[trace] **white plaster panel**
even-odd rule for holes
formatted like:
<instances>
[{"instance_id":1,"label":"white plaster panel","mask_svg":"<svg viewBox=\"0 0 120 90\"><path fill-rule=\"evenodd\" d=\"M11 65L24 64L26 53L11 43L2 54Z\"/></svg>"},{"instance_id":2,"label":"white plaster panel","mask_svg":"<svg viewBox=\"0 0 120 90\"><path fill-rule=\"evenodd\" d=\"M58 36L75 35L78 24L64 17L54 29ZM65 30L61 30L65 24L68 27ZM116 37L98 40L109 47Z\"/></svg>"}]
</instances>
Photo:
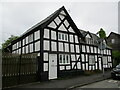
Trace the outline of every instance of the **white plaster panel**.
<instances>
[{"instance_id":1,"label":"white plaster panel","mask_svg":"<svg viewBox=\"0 0 120 90\"><path fill-rule=\"evenodd\" d=\"M77 64L77 68L80 69L81 69L81 65L79 61Z\"/></svg>"},{"instance_id":2,"label":"white plaster panel","mask_svg":"<svg viewBox=\"0 0 120 90\"><path fill-rule=\"evenodd\" d=\"M75 54L71 54L71 61L75 61Z\"/></svg>"},{"instance_id":3,"label":"white plaster panel","mask_svg":"<svg viewBox=\"0 0 120 90\"><path fill-rule=\"evenodd\" d=\"M33 44L30 44L30 52L33 52Z\"/></svg>"},{"instance_id":4,"label":"white plaster panel","mask_svg":"<svg viewBox=\"0 0 120 90\"><path fill-rule=\"evenodd\" d=\"M29 41L27 42L33 42L33 34L30 34L28 38Z\"/></svg>"},{"instance_id":5,"label":"white plaster panel","mask_svg":"<svg viewBox=\"0 0 120 90\"><path fill-rule=\"evenodd\" d=\"M76 45L76 52L79 53L80 52L79 45Z\"/></svg>"},{"instance_id":6,"label":"white plaster panel","mask_svg":"<svg viewBox=\"0 0 120 90\"><path fill-rule=\"evenodd\" d=\"M82 45L82 52L85 52L85 47L86 46Z\"/></svg>"},{"instance_id":7,"label":"white plaster panel","mask_svg":"<svg viewBox=\"0 0 120 90\"><path fill-rule=\"evenodd\" d=\"M87 50L87 52L90 52L90 50L89 46L86 46Z\"/></svg>"},{"instance_id":8,"label":"white plaster panel","mask_svg":"<svg viewBox=\"0 0 120 90\"><path fill-rule=\"evenodd\" d=\"M34 35L35 39L34 37L35 40L40 39L40 31L39 30L35 32Z\"/></svg>"},{"instance_id":9,"label":"white plaster panel","mask_svg":"<svg viewBox=\"0 0 120 90\"><path fill-rule=\"evenodd\" d=\"M51 42L52 50L53 51L57 51L57 47L56 42L51 41L53 42Z\"/></svg>"},{"instance_id":10,"label":"white plaster panel","mask_svg":"<svg viewBox=\"0 0 120 90\"><path fill-rule=\"evenodd\" d=\"M91 47L91 53L93 53L93 47L91 45L90 49Z\"/></svg>"},{"instance_id":11,"label":"white plaster panel","mask_svg":"<svg viewBox=\"0 0 120 90\"><path fill-rule=\"evenodd\" d=\"M44 71L48 71L48 63L44 63Z\"/></svg>"},{"instance_id":12,"label":"white plaster panel","mask_svg":"<svg viewBox=\"0 0 120 90\"><path fill-rule=\"evenodd\" d=\"M88 61L88 55L86 53L86 61Z\"/></svg>"},{"instance_id":13,"label":"white plaster panel","mask_svg":"<svg viewBox=\"0 0 120 90\"><path fill-rule=\"evenodd\" d=\"M65 19L64 23L67 28L69 25L68 21L66 20Z\"/></svg>"},{"instance_id":14,"label":"white plaster panel","mask_svg":"<svg viewBox=\"0 0 120 90\"><path fill-rule=\"evenodd\" d=\"M26 39L26 44L28 44L28 36L24 39Z\"/></svg>"},{"instance_id":15,"label":"white plaster panel","mask_svg":"<svg viewBox=\"0 0 120 90\"><path fill-rule=\"evenodd\" d=\"M22 47L22 52L24 55L25 51L25 47Z\"/></svg>"},{"instance_id":16,"label":"white plaster panel","mask_svg":"<svg viewBox=\"0 0 120 90\"><path fill-rule=\"evenodd\" d=\"M70 35L70 42L73 42L73 35Z\"/></svg>"},{"instance_id":17,"label":"white plaster panel","mask_svg":"<svg viewBox=\"0 0 120 90\"><path fill-rule=\"evenodd\" d=\"M88 70L88 63L86 63L86 70Z\"/></svg>"},{"instance_id":18,"label":"white plaster panel","mask_svg":"<svg viewBox=\"0 0 120 90\"><path fill-rule=\"evenodd\" d=\"M82 64L82 69L85 70L85 64Z\"/></svg>"},{"instance_id":19,"label":"white plaster panel","mask_svg":"<svg viewBox=\"0 0 120 90\"><path fill-rule=\"evenodd\" d=\"M62 10L60 13L64 15L66 15L66 13Z\"/></svg>"},{"instance_id":20,"label":"white plaster panel","mask_svg":"<svg viewBox=\"0 0 120 90\"><path fill-rule=\"evenodd\" d=\"M65 17L63 15L59 15L59 16L61 19L62 21Z\"/></svg>"},{"instance_id":21,"label":"white plaster panel","mask_svg":"<svg viewBox=\"0 0 120 90\"><path fill-rule=\"evenodd\" d=\"M55 29L57 27L55 23L53 21L47 26L53 28Z\"/></svg>"},{"instance_id":22,"label":"white plaster panel","mask_svg":"<svg viewBox=\"0 0 120 90\"><path fill-rule=\"evenodd\" d=\"M75 33L73 29L72 28L71 26L68 30L69 30L69 32Z\"/></svg>"},{"instance_id":23,"label":"white plaster panel","mask_svg":"<svg viewBox=\"0 0 120 90\"><path fill-rule=\"evenodd\" d=\"M51 31L51 39L57 40L56 39L56 32L55 31Z\"/></svg>"},{"instance_id":24,"label":"white plaster panel","mask_svg":"<svg viewBox=\"0 0 120 90\"><path fill-rule=\"evenodd\" d=\"M87 36L87 38L91 38L89 34L87 34L86 38Z\"/></svg>"},{"instance_id":25,"label":"white plaster panel","mask_svg":"<svg viewBox=\"0 0 120 90\"><path fill-rule=\"evenodd\" d=\"M61 20L57 17L57 19L56 17L54 21L57 23L58 26L60 24Z\"/></svg>"},{"instance_id":26,"label":"white plaster panel","mask_svg":"<svg viewBox=\"0 0 120 90\"><path fill-rule=\"evenodd\" d=\"M78 43L78 36L75 35L75 43Z\"/></svg>"},{"instance_id":27,"label":"white plaster panel","mask_svg":"<svg viewBox=\"0 0 120 90\"><path fill-rule=\"evenodd\" d=\"M44 29L44 38L49 38L49 31L51 30L47 29Z\"/></svg>"},{"instance_id":28,"label":"white plaster panel","mask_svg":"<svg viewBox=\"0 0 120 90\"><path fill-rule=\"evenodd\" d=\"M44 53L44 61L48 61L48 53Z\"/></svg>"},{"instance_id":29,"label":"white plaster panel","mask_svg":"<svg viewBox=\"0 0 120 90\"><path fill-rule=\"evenodd\" d=\"M38 42L35 42L35 51L39 51L40 49L40 41L36 41Z\"/></svg>"},{"instance_id":30,"label":"white plaster panel","mask_svg":"<svg viewBox=\"0 0 120 90\"><path fill-rule=\"evenodd\" d=\"M76 62L72 62L72 69L74 67L75 63Z\"/></svg>"},{"instance_id":31,"label":"white plaster panel","mask_svg":"<svg viewBox=\"0 0 120 90\"><path fill-rule=\"evenodd\" d=\"M63 43L59 42L59 51L63 51Z\"/></svg>"},{"instance_id":32,"label":"white plaster panel","mask_svg":"<svg viewBox=\"0 0 120 90\"><path fill-rule=\"evenodd\" d=\"M96 62L95 65L96 69L98 69L98 66Z\"/></svg>"},{"instance_id":33,"label":"white plaster panel","mask_svg":"<svg viewBox=\"0 0 120 90\"><path fill-rule=\"evenodd\" d=\"M50 46L49 41L45 40L44 41L44 50L49 50L50 48Z\"/></svg>"},{"instance_id":34,"label":"white plaster panel","mask_svg":"<svg viewBox=\"0 0 120 90\"><path fill-rule=\"evenodd\" d=\"M60 66L60 70L64 70L65 69L64 66Z\"/></svg>"},{"instance_id":35,"label":"white plaster panel","mask_svg":"<svg viewBox=\"0 0 120 90\"><path fill-rule=\"evenodd\" d=\"M28 44L26 47L26 53L28 53Z\"/></svg>"},{"instance_id":36,"label":"white plaster panel","mask_svg":"<svg viewBox=\"0 0 120 90\"><path fill-rule=\"evenodd\" d=\"M95 61L97 61L97 55L95 55Z\"/></svg>"},{"instance_id":37,"label":"white plaster panel","mask_svg":"<svg viewBox=\"0 0 120 90\"><path fill-rule=\"evenodd\" d=\"M71 52L74 52L74 44L70 44Z\"/></svg>"},{"instance_id":38,"label":"white plaster panel","mask_svg":"<svg viewBox=\"0 0 120 90\"><path fill-rule=\"evenodd\" d=\"M22 42L23 45L22 46L26 45L25 44L25 39L23 39Z\"/></svg>"},{"instance_id":39,"label":"white plaster panel","mask_svg":"<svg viewBox=\"0 0 120 90\"><path fill-rule=\"evenodd\" d=\"M65 43L65 52L69 52L69 44L67 43Z\"/></svg>"},{"instance_id":40,"label":"white plaster panel","mask_svg":"<svg viewBox=\"0 0 120 90\"><path fill-rule=\"evenodd\" d=\"M67 31L67 30L64 26L62 23L61 26L57 29L63 31Z\"/></svg>"},{"instance_id":41,"label":"white plaster panel","mask_svg":"<svg viewBox=\"0 0 120 90\"><path fill-rule=\"evenodd\" d=\"M69 70L70 68L70 66L66 66L66 69Z\"/></svg>"},{"instance_id":42,"label":"white plaster panel","mask_svg":"<svg viewBox=\"0 0 120 90\"><path fill-rule=\"evenodd\" d=\"M84 54L81 54L82 60L83 63L85 60Z\"/></svg>"}]
</instances>

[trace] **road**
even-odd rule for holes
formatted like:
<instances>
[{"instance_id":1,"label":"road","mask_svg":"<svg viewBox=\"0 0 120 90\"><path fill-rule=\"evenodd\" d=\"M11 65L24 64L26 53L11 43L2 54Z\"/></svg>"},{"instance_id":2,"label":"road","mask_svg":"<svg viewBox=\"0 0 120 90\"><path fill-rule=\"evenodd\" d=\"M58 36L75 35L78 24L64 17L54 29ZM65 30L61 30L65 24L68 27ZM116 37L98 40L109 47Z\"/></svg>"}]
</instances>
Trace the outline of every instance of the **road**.
<instances>
[{"instance_id":1,"label":"road","mask_svg":"<svg viewBox=\"0 0 120 90\"><path fill-rule=\"evenodd\" d=\"M105 88L108 88L111 90L120 90L120 81L116 80L108 79L106 80L94 83L87 85L76 88L75 90L86 90L87 89L88 90L88 88L92 88L91 89L92 90L93 87L94 90L96 89L94 88L101 88L103 90L102 88L104 88L106 90ZM109 89L107 89L107 90L108 90Z\"/></svg>"}]
</instances>

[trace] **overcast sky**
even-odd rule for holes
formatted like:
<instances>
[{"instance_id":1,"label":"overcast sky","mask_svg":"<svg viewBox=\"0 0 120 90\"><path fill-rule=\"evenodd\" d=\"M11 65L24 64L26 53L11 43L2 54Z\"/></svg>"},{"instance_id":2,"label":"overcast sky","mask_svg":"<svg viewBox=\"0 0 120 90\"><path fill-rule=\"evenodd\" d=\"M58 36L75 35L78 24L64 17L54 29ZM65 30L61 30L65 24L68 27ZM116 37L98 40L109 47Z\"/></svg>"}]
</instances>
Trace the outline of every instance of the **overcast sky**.
<instances>
[{"instance_id":1,"label":"overcast sky","mask_svg":"<svg viewBox=\"0 0 120 90\"><path fill-rule=\"evenodd\" d=\"M18 36L22 34L34 25L44 19L58 9L63 6L68 10L70 15L75 23L79 29L84 29L82 30L89 31L95 33L101 28L102 28L107 31L107 36L111 31L116 32L118 32L118 2L4 2L0 5L2 5L2 12L0 12L2 16L2 24L2 42L12 35L16 35Z\"/></svg>"}]
</instances>

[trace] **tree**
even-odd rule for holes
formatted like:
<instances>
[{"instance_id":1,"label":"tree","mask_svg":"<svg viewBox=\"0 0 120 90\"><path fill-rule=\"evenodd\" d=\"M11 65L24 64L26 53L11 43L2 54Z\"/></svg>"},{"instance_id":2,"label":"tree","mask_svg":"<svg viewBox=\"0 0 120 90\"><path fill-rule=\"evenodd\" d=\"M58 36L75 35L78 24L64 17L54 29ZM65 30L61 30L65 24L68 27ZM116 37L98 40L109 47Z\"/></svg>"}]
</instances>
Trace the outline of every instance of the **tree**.
<instances>
[{"instance_id":1,"label":"tree","mask_svg":"<svg viewBox=\"0 0 120 90\"><path fill-rule=\"evenodd\" d=\"M115 66L119 64L120 62L120 51L113 51L112 54L112 56L114 60L113 65Z\"/></svg>"},{"instance_id":2,"label":"tree","mask_svg":"<svg viewBox=\"0 0 120 90\"><path fill-rule=\"evenodd\" d=\"M7 40L3 43L2 44L2 50L4 50L12 41L17 39L18 37L19 36L10 35L12 36L7 39L9 40Z\"/></svg>"},{"instance_id":3,"label":"tree","mask_svg":"<svg viewBox=\"0 0 120 90\"><path fill-rule=\"evenodd\" d=\"M99 34L99 37L104 39L105 37L106 39L106 32L101 28L99 29L101 30L96 33Z\"/></svg>"}]
</instances>

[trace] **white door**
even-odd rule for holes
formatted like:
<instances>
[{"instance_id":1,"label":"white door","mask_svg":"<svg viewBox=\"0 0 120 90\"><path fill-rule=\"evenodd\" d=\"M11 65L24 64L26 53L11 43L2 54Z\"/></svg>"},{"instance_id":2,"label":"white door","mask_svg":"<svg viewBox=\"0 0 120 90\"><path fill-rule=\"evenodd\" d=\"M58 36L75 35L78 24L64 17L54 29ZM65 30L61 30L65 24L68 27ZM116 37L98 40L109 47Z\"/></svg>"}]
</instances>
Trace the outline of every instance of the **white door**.
<instances>
[{"instance_id":1,"label":"white door","mask_svg":"<svg viewBox=\"0 0 120 90\"><path fill-rule=\"evenodd\" d=\"M55 54L49 54L49 79L56 79L57 77L57 55Z\"/></svg>"},{"instance_id":2,"label":"white door","mask_svg":"<svg viewBox=\"0 0 120 90\"><path fill-rule=\"evenodd\" d=\"M99 60L99 70L102 70L102 63L101 58L97 59Z\"/></svg>"}]
</instances>

